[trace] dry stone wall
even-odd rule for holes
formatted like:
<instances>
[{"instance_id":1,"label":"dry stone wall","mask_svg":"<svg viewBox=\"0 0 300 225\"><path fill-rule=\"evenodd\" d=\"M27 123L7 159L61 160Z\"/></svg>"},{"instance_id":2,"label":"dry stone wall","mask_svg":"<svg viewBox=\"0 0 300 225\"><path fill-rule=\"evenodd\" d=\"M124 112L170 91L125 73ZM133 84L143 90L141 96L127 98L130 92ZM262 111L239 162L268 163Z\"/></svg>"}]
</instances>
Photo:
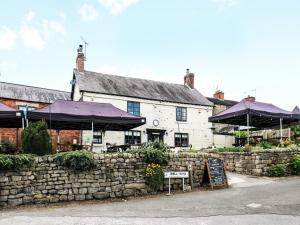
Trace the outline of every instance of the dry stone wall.
<instances>
[{"instance_id":1,"label":"dry stone wall","mask_svg":"<svg viewBox=\"0 0 300 225\"><path fill-rule=\"evenodd\" d=\"M138 196L150 194L145 183L145 173L146 165L141 157L125 153L123 154L96 154L94 157L97 163L97 167L90 171L76 172L65 168L53 162L53 158L49 157L43 158L39 157L31 168L19 171L0 171L0 206L4 207L30 204L47 203L52 203L66 201L75 201L112 198L122 198L130 196ZM201 178L203 174L204 158L202 154L184 154L176 155L171 154L169 164L164 170L183 171L187 171L187 165L191 164L194 168L193 179L195 185L199 187ZM182 188L182 179L172 179L172 189L178 189ZM189 181L187 178L186 182L188 185Z\"/></svg>"},{"instance_id":2,"label":"dry stone wall","mask_svg":"<svg viewBox=\"0 0 300 225\"><path fill-rule=\"evenodd\" d=\"M97 163L97 167L90 171L76 172L65 168L56 164L51 156L36 158L36 162L30 168L17 171L0 171L0 207L5 207L30 204L49 203L68 201L77 201L97 199L118 198L123 198L131 196L138 196L150 194L145 182L145 174L146 164L141 157L125 153L121 154L95 154L94 157ZM268 151L245 153L190 153L170 154L170 159L168 165L163 169L166 171L187 171L189 166L192 168L191 177L185 180L186 184L195 187L199 187L203 177L205 161L208 157L214 156L223 159L226 166L227 170L244 174L259 175L267 175L271 166L280 163L289 163L293 155L300 154L300 150L272 150ZM177 190L182 189L182 179L171 179L172 190ZM168 190L168 181L166 180L163 188Z\"/></svg>"},{"instance_id":3,"label":"dry stone wall","mask_svg":"<svg viewBox=\"0 0 300 225\"><path fill-rule=\"evenodd\" d=\"M269 176L271 167L277 164L290 164L291 160L294 155L300 154L300 149L273 149L271 150L265 150L249 152L238 153L234 152L210 153L210 155L220 158L224 161L225 166L228 171L251 175L260 176Z\"/></svg>"}]
</instances>

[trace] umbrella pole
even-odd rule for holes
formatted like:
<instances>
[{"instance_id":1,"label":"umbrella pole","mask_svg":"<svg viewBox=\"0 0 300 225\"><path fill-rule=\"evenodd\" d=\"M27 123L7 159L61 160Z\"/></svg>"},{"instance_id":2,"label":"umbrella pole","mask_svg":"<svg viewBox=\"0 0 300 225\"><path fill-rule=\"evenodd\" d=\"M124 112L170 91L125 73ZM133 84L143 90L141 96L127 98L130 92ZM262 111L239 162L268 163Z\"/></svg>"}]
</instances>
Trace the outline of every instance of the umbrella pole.
<instances>
[{"instance_id":1,"label":"umbrella pole","mask_svg":"<svg viewBox=\"0 0 300 225\"><path fill-rule=\"evenodd\" d=\"M59 150L60 139L60 130L57 130L57 153L60 149Z\"/></svg>"},{"instance_id":2,"label":"umbrella pole","mask_svg":"<svg viewBox=\"0 0 300 225\"><path fill-rule=\"evenodd\" d=\"M283 133L282 126L282 118L280 118L280 143L282 144Z\"/></svg>"},{"instance_id":3,"label":"umbrella pole","mask_svg":"<svg viewBox=\"0 0 300 225\"><path fill-rule=\"evenodd\" d=\"M25 126L24 122L24 118L22 118L22 128L23 130Z\"/></svg>"},{"instance_id":4,"label":"umbrella pole","mask_svg":"<svg viewBox=\"0 0 300 225\"><path fill-rule=\"evenodd\" d=\"M94 132L94 124L92 120L92 132L91 145L91 149L90 150L92 151L93 142Z\"/></svg>"},{"instance_id":5,"label":"umbrella pole","mask_svg":"<svg viewBox=\"0 0 300 225\"><path fill-rule=\"evenodd\" d=\"M250 117L249 119L249 114L247 114L247 144L249 145L250 144L250 140L249 127L249 123Z\"/></svg>"},{"instance_id":6,"label":"umbrella pole","mask_svg":"<svg viewBox=\"0 0 300 225\"><path fill-rule=\"evenodd\" d=\"M19 138L19 128L17 128L16 131L16 146L18 150L19 144L18 146Z\"/></svg>"}]
</instances>

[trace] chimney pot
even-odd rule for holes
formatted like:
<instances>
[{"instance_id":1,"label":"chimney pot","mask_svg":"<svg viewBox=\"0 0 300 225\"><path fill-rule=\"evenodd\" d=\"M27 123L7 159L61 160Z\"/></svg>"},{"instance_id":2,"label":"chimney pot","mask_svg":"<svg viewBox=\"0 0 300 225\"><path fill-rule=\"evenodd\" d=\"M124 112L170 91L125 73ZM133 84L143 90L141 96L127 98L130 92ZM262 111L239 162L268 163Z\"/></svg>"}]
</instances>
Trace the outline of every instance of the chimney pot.
<instances>
[{"instance_id":1,"label":"chimney pot","mask_svg":"<svg viewBox=\"0 0 300 225\"><path fill-rule=\"evenodd\" d=\"M255 102L256 98L253 96L247 95L249 96L245 98L246 101L250 101Z\"/></svg>"},{"instance_id":2,"label":"chimney pot","mask_svg":"<svg viewBox=\"0 0 300 225\"><path fill-rule=\"evenodd\" d=\"M186 70L186 75L184 77L184 85L185 85L193 89L194 89L194 74L189 72L189 69Z\"/></svg>"},{"instance_id":3,"label":"chimney pot","mask_svg":"<svg viewBox=\"0 0 300 225\"><path fill-rule=\"evenodd\" d=\"M213 97L220 100L224 100L224 92L220 91L222 90L218 90L214 93Z\"/></svg>"}]
</instances>

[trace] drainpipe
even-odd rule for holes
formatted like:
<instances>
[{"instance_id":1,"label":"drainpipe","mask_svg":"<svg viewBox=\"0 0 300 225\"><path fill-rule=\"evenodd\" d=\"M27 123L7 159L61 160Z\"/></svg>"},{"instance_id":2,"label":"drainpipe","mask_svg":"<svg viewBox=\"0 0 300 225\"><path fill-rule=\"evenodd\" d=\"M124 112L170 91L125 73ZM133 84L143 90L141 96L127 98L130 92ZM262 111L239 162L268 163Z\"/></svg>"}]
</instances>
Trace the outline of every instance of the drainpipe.
<instances>
[{"instance_id":1,"label":"drainpipe","mask_svg":"<svg viewBox=\"0 0 300 225\"><path fill-rule=\"evenodd\" d=\"M248 133L247 137L247 141L248 145L250 144L250 140L249 127L249 123L250 117L249 119L249 114L247 114L247 133Z\"/></svg>"}]
</instances>

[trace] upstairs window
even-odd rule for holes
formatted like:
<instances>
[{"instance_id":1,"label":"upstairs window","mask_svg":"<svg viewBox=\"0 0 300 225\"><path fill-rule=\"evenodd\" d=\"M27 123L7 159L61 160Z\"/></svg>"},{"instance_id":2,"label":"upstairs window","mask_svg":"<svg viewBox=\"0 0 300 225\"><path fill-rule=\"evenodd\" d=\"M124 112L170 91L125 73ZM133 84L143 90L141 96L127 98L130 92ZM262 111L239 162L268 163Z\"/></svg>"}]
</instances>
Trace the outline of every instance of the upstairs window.
<instances>
[{"instance_id":1,"label":"upstairs window","mask_svg":"<svg viewBox=\"0 0 300 225\"><path fill-rule=\"evenodd\" d=\"M175 147L188 147L189 145L189 137L188 133L175 133Z\"/></svg>"},{"instance_id":2,"label":"upstairs window","mask_svg":"<svg viewBox=\"0 0 300 225\"><path fill-rule=\"evenodd\" d=\"M93 134L93 143L96 144L102 144L102 132L100 131L94 131Z\"/></svg>"},{"instance_id":3,"label":"upstairs window","mask_svg":"<svg viewBox=\"0 0 300 225\"><path fill-rule=\"evenodd\" d=\"M187 108L183 107L176 107L176 121L187 121Z\"/></svg>"},{"instance_id":4,"label":"upstairs window","mask_svg":"<svg viewBox=\"0 0 300 225\"><path fill-rule=\"evenodd\" d=\"M138 102L128 101L127 104L127 112L128 112L136 116L140 116L140 103Z\"/></svg>"},{"instance_id":5,"label":"upstairs window","mask_svg":"<svg viewBox=\"0 0 300 225\"><path fill-rule=\"evenodd\" d=\"M141 132L139 131L125 131L125 144L136 145L142 144L141 143Z\"/></svg>"}]
</instances>

